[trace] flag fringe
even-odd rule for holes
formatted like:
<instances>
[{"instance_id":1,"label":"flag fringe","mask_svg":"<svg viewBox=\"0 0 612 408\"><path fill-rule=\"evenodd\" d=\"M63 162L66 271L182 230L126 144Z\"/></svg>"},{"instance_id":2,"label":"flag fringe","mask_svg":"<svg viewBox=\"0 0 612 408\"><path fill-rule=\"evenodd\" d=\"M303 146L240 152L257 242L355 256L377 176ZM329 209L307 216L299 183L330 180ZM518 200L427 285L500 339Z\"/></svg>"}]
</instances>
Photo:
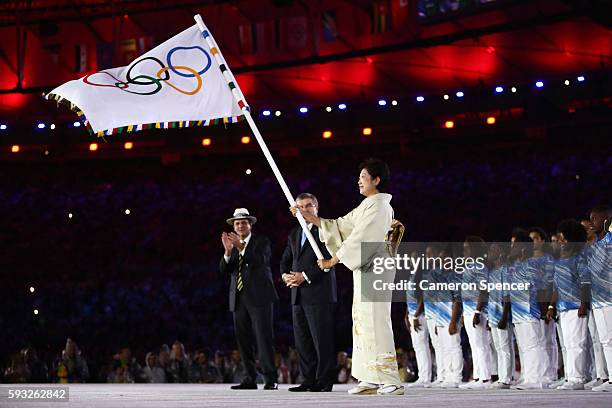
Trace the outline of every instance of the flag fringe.
<instances>
[{"instance_id":1,"label":"flag fringe","mask_svg":"<svg viewBox=\"0 0 612 408\"><path fill-rule=\"evenodd\" d=\"M55 101L58 105L62 105L66 107L77 114L82 124L86 127L90 134L101 137L120 134L152 129L167 129L193 127L202 127L223 124L241 122L245 120L244 115L217 118L213 119L185 121L159 122L129 125L121 127L103 130L96 132L95 133L84 113L77 105L57 94L50 93L43 94L43 98L51 101Z\"/></svg>"}]
</instances>

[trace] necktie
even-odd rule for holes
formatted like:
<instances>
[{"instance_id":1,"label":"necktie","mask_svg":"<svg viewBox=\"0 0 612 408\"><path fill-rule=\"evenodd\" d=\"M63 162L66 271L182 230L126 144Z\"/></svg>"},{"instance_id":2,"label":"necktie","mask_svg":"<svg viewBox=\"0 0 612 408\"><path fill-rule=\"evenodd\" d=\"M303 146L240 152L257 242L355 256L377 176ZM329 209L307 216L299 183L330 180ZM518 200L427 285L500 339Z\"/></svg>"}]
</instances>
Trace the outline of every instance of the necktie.
<instances>
[{"instance_id":1,"label":"necktie","mask_svg":"<svg viewBox=\"0 0 612 408\"><path fill-rule=\"evenodd\" d=\"M244 257L240 254L239 253L238 261L238 265L237 284L237 290L240 291L243 289L242 270L243 269Z\"/></svg>"},{"instance_id":2,"label":"necktie","mask_svg":"<svg viewBox=\"0 0 612 408\"><path fill-rule=\"evenodd\" d=\"M304 248L303 247L305 243L307 238L305 233L303 229L302 231L301 240L301 244L300 248Z\"/></svg>"}]
</instances>

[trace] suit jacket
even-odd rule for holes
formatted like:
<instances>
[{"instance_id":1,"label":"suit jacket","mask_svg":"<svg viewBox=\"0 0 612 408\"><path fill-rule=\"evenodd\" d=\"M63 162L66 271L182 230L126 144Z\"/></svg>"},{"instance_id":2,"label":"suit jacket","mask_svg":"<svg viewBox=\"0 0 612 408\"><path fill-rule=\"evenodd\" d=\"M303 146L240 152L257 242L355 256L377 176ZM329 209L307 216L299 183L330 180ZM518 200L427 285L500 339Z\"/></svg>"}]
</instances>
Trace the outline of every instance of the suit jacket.
<instances>
[{"instance_id":1,"label":"suit jacket","mask_svg":"<svg viewBox=\"0 0 612 408\"><path fill-rule=\"evenodd\" d=\"M256 306L260 306L277 301L278 297L273 281L270 265L271 250L270 241L267 237L253 233L245 250L242 273L243 287L241 295L246 297L247 303ZM237 273L239 252L235 247L231 253L228 264L223 257L220 262L220 272L224 275L230 275L229 302L229 311L235 311L237 290Z\"/></svg>"},{"instance_id":2,"label":"suit jacket","mask_svg":"<svg viewBox=\"0 0 612 408\"><path fill-rule=\"evenodd\" d=\"M335 272L335 268L331 268L329 272L324 272L318 267L316 255L309 243L307 242L301 247L302 228L299 226L292 230L288 237L288 243L281 258L280 269L281 275L290 271L301 272L305 272L311 282L304 281L299 287L291 289L291 300L292 304L304 304L333 303L337 302L337 293ZM318 228L313 225L311 231L326 260L332 257L324 245L319 238Z\"/></svg>"}]
</instances>

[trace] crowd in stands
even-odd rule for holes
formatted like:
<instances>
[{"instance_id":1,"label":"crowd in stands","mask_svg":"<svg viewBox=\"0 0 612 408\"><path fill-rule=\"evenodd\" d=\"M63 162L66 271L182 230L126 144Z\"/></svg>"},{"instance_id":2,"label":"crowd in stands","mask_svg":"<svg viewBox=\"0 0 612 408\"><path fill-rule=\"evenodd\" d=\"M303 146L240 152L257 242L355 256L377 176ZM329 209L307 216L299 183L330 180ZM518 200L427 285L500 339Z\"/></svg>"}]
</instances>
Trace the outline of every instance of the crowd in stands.
<instances>
[{"instance_id":1,"label":"crowd in stands","mask_svg":"<svg viewBox=\"0 0 612 408\"><path fill-rule=\"evenodd\" d=\"M235 349L227 353L217 349L212 355L208 349L199 349L188 355L183 343L176 341L170 347L165 343L156 351L147 352L143 360L139 361L132 353L130 347L123 347L96 371L92 371L87 359L73 339L68 338L63 349L52 358L40 358L36 349L29 347L11 355L7 365L3 372L3 381L9 383L73 383L96 382L121 383L241 383L246 373L239 351ZM294 349L289 349L287 353L276 352L275 361L278 372L278 381L282 384L294 384L302 382L299 368L298 355ZM336 383L351 383L351 361L346 352L340 351L337 356ZM258 378L258 382L263 382L263 378Z\"/></svg>"}]
</instances>

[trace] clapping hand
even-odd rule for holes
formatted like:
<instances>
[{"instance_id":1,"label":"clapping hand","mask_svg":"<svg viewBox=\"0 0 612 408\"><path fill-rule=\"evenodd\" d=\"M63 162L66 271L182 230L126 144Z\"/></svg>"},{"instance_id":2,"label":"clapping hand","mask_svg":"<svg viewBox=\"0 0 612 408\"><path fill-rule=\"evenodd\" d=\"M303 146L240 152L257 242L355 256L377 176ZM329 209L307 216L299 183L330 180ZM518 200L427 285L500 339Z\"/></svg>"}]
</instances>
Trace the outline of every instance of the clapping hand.
<instances>
[{"instance_id":1,"label":"clapping hand","mask_svg":"<svg viewBox=\"0 0 612 408\"><path fill-rule=\"evenodd\" d=\"M232 244L234 248L241 252L244 247L244 245L241 240L239 236L239 235L234 232L229 232L228 237Z\"/></svg>"},{"instance_id":2,"label":"clapping hand","mask_svg":"<svg viewBox=\"0 0 612 408\"><path fill-rule=\"evenodd\" d=\"M221 236L222 243L225 250L225 255L229 256L233 248L233 244L229 237L229 235L227 232L223 232Z\"/></svg>"}]
</instances>

